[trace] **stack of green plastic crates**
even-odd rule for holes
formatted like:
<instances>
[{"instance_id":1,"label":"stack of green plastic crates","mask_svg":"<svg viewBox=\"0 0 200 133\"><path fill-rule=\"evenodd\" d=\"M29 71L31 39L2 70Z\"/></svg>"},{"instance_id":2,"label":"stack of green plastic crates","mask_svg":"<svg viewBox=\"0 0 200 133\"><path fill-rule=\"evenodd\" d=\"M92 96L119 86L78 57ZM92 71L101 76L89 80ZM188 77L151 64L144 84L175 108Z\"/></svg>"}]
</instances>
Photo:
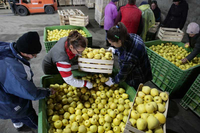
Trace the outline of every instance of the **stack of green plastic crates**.
<instances>
[{"instance_id":1,"label":"stack of green plastic crates","mask_svg":"<svg viewBox=\"0 0 200 133\"><path fill-rule=\"evenodd\" d=\"M187 109L189 108L194 112L200 117L200 73L199 75L192 85L188 91L182 99L180 103L183 108Z\"/></svg>"},{"instance_id":2,"label":"stack of green plastic crates","mask_svg":"<svg viewBox=\"0 0 200 133\"><path fill-rule=\"evenodd\" d=\"M48 52L57 42L58 41L47 41L47 37L48 33L47 35L47 30L51 30L50 31L58 29L59 30L63 29L64 30L72 29L73 31L73 29L82 30L86 33L87 37L86 37L88 40L88 47L91 47L92 45L92 37L91 33L87 30L87 28L79 26L66 25L62 26L55 26L45 27L44 30L44 41L43 39L46 50L47 54Z\"/></svg>"},{"instance_id":3,"label":"stack of green plastic crates","mask_svg":"<svg viewBox=\"0 0 200 133\"><path fill-rule=\"evenodd\" d=\"M155 45L159 45L162 43L167 43L167 41L156 40L154 41L145 42L146 47L147 51L150 61L153 75L153 79L152 82L158 86L161 90L169 92L171 94L176 92L180 90L184 82L186 82L187 79L193 71L200 68L200 65L197 65L186 70L183 70L176 66L172 63L156 53L153 50L149 49L150 46ZM177 46L182 47L185 49L189 52L192 51L185 48L183 43L179 42L171 42L175 45L179 45Z\"/></svg>"},{"instance_id":4,"label":"stack of green plastic crates","mask_svg":"<svg viewBox=\"0 0 200 133\"><path fill-rule=\"evenodd\" d=\"M39 103L38 124L38 133L48 133L48 129L49 127L47 119L47 112L46 114L47 109L45 99L41 100L40 99ZM41 85L42 87L46 87L46 88L50 86L50 84L63 84L64 82L61 76L59 75L52 75L50 76L43 76L41 79ZM126 90L126 92L129 96L129 100L132 101L134 100L136 94L136 90L132 87L131 87L124 82L122 82L118 85ZM85 76L87 75L81 74L80 73L76 71L77 72L73 72L73 75L76 76L80 77Z\"/></svg>"}]
</instances>

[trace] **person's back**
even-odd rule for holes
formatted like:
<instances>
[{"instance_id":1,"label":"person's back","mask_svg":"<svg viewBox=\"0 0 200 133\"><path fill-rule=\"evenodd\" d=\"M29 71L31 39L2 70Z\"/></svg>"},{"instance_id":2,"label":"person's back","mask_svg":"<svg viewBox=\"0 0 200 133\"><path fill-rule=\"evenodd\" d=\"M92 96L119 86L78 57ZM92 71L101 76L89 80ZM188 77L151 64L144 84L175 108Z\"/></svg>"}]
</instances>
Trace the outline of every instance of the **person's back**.
<instances>
[{"instance_id":1,"label":"person's back","mask_svg":"<svg viewBox=\"0 0 200 133\"><path fill-rule=\"evenodd\" d=\"M128 33L137 33L140 23L140 21L142 13L136 6L137 5L128 4L127 5L120 8L121 14L121 21L126 27L128 31Z\"/></svg>"},{"instance_id":2,"label":"person's back","mask_svg":"<svg viewBox=\"0 0 200 133\"><path fill-rule=\"evenodd\" d=\"M147 32L151 26L152 27L154 24L155 26L155 19L153 11L150 9L150 5L149 4L146 4L142 5L138 8L142 11L143 25L144 26L143 29L141 36L144 42L146 40L146 36Z\"/></svg>"}]
</instances>

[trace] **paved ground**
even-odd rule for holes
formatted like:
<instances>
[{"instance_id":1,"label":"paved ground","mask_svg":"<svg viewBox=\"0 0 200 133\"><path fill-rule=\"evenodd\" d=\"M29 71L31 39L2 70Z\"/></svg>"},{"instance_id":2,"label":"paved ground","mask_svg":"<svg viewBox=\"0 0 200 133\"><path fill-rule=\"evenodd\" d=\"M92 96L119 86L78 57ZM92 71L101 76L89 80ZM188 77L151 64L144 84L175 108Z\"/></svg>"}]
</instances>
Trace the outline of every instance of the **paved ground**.
<instances>
[{"instance_id":1,"label":"paved ground","mask_svg":"<svg viewBox=\"0 0 200 133\"><path fill-rule=\"evenodd\" d=\"M6 42L14 41L20 36L24 33L28 31L36 31L40 34L40 38L43 45L43 35L44 27L49 26L59 25L59 18L57 13L56 13L52 15L42 14L38 14L30 15L25 17L15 16L12 14L10 10L6 10L0 9L0 41L8 41ZM180 99L172 99L170 101L167 122L167 133L198 133L199 131L200 119L193 113L189 110L184 110L179 104ZM89 15L90 19L90 23L87 27L93 37L93 45L104 47L105 45L105 31L101 28L99 26L94 19L94 9L92 9L88 10L85 6L77 6L75 7L61 7L62 9L71 8L78 8L82 10L85 14ZM34 81L37 86L40 86L40 78L43 74L41 67L41 63L46 53L45 51L44 44L43 47L42 51L38 56L36 59L31 60L31 63L32 69L35 75L34 77ZM17 132L12 125L11 121L9 120L0 120L0 133L17 133ZM29 129L30 128L24 128L26 129L23 133L37 133L37 131ZM33 101L34 107L38 112L38 101L34 102ZM147 83L151 86L155 86L151 83Z\"/></svg>"}]
</instances>

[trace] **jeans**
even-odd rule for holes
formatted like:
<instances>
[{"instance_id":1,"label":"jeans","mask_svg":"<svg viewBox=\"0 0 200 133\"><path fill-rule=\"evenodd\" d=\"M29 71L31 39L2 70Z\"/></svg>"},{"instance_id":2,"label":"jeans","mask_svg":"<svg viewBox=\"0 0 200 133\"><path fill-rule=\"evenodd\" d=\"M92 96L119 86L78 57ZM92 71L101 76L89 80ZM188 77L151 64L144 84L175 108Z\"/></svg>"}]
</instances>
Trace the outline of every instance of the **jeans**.
<instances>
[{"instance_id":1,"label":"jeans","mask_svg":"<svg viewBox=\"0 0 200 133\"><path fill-rule=\"evenodd\" d=\"M11 119L13 123L16 123L21 122L27 126L31 128L36 129L38 128L38 117L34 109L32 107L32 109L31 113L27 116L22 118L16 119Z\"/></svg>"}]
</instances>

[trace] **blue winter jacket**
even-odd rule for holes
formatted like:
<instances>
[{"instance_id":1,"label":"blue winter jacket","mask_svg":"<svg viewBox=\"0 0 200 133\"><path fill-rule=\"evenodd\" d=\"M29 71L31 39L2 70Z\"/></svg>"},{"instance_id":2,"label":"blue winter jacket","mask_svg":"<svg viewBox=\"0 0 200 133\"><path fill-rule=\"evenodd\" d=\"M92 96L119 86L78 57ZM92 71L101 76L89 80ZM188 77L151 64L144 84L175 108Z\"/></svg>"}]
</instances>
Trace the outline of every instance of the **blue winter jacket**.
<instances>
[{"instance_id":1,"label":"blue winter jacket","mask_svg":"<svg viewBox=\"0 0 200 133\"><path fill-rule=\"evenodd\" d=\"M32 80L33 74L28 61L21 56L19 54L13 47L14 43L12 43L0 42L0 119L14 119L21 118L25 117L31 113L32 106L31 102L33 102L30 100L36 100L46 98L44 97L49 96L50 92L49 90L42 88L37 88L34 84Z\"/></svg>"}]
</instances>

